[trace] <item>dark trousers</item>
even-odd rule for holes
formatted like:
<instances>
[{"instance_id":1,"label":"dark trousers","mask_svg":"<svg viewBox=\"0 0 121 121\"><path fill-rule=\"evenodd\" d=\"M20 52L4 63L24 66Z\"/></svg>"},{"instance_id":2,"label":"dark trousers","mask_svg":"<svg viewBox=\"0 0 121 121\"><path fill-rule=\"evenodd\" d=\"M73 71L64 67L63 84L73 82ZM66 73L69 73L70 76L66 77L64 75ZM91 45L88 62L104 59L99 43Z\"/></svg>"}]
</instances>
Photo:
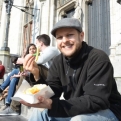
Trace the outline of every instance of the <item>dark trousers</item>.
<instances>
[{"instance_id":1,"label":"dark trousers","mask_svg":"<svg viewBox=\"0 0 121 121\"><path fill-rule=\"evenodd\" d=\"M21 110L21 103L17 101L13 100L12 99L11 106L10 104L11 109L19 113ZM21 76L19 80L18 85L16 91L18 90L21 85L23 80L23 76Z\"/></svg>"}]
</instances>

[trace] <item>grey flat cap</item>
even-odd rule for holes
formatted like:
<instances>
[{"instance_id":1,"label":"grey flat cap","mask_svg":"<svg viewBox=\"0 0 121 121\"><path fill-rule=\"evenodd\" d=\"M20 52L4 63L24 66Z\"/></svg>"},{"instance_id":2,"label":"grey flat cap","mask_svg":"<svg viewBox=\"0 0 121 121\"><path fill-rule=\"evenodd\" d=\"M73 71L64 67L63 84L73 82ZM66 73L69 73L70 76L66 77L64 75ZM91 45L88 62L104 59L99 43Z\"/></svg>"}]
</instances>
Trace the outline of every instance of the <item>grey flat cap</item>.
<instances>
[{"instance_id":1,"label":"grey flat cap","mask_svg":"<svg viewBox=\"0 0 121 121\"><path fill-rule=\"evenodd\" d=\"M51 33L55 38L56 34L55 36L56 32L56 30L60 28L67 28L65 27L69 28L67 27L72 28L74 28L80 32L82 32L82 28L81 24L79 20L74 18L64 18L62 19L55 24L51 32Z\"/></svg>"}]
</instances>

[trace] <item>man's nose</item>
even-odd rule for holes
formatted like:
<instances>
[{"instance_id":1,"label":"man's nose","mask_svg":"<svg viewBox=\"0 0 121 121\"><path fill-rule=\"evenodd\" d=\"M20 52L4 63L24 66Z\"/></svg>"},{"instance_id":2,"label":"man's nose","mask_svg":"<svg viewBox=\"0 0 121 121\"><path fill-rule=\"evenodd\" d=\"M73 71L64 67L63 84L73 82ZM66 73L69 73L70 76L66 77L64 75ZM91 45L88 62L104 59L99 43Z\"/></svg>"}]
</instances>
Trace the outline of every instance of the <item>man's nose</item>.
<instances>
[{"instance_id":1,"label":"man's nose","mask_svg":"<svg viewBox=\"0 0 121 121\"><path fill-rule=\"evenodd\" d=\"M68 38L64 36L63 39L63 41L64 43L68 41Z\"/></svg>"}]
</instances>

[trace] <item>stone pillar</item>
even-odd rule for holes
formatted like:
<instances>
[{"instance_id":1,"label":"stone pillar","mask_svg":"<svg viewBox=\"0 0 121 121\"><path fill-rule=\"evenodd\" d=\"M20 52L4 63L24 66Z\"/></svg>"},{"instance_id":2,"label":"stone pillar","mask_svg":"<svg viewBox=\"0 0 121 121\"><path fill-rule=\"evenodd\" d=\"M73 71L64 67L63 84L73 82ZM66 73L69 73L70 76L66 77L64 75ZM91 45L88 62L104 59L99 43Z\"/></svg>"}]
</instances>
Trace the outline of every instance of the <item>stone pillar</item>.
<instances>
[{"instance_id":1,"label":"stone pillar","mask_svg":"<svg viewBox=\"0 0 121 121\"><path fill-rule=\"evenodd\" d=\"M41 34L45 33L43 34L49 34L50 33L49 30L49 26L50 22L49 24L50 18L50 2L52 1L48 0L44 0L43 4L44 2L42 12L41 18L42 16L41 21L41 29L40 27L41 31ZM40 0L40 1L41 1L42 0Z\"/></svg>"},{"instance_id":2,"label":"stone pillar","mask_svg":"<svg viewBox=\"0 0 121 121\"><path fill-rule=\"evenodd\" d=\"M6 12L5 3L3 3L2 8L1 20L1 24L0 35L0 47L4 46L3 45L3 44L5 37L5 32L6 18Z\"/></svg>"},{"instance_id":3,"label":"stone pillar","mask_svg":"<svg viewBox=\"0 0 121 121\"><path fill-rule=\"evenodd\" d=\"M23 30L24 22L23 24L24 18L24 14L27 14L23 12L20 10L21 9L25 9L23 8L25 5L25 0L14 0L14 4L12 5L21 6L23 7L19 7L20 9L18 9L15 7L14 6L12 7L11 16L10 28L9 37L8 44L10 48L10 52L11 54L20 55L23 48L22 45L23 47Z\"/></svg>"},{"instance_id":4,"label":"stone pillar","mask_svg":"<svg viewBox=\"0 0 121 121\"><path fill-rule=\"evenodd\" d=\"M32 31L32 40L34 44L36 39L36 38L41 32L41 26L42 20L41 22L42 18L42 12L43 4L45 3L38 1L40 0L34 0L34 6L33 13L34 17L33 18Z\"/></svg>"},{"instance_id":5,"label":"stone pillar","mask_svg":"<svg viewBox=\"0 0 121 121\"><path fill-rule=\"evenodd\" d=\"M53 27L55 18L54 19L55 15L55 5L54 1L56 0L51 0L50 3L51 1L49 8L50 6L50 16L49 27L49 31L48 32L50 35L51 41L52 39L51 44L52 46L56 46L56 40L55 42L54 38L50 33Z\"/></svg>"},{"instance_id":6,"label":"stone pillar","mask_svg":"<svg viewBox=\"0 0 121 121\"><path fill-rule=\"evenodd\" d=\"M23 39L22 41L23 25L23 15L24 15L22 11L13 6L12 8L10 22L10 27L8 37L8 46L10 49L10 51L1 51L0 54L0 58L3 62L4 66L5 64L6 69L10 67L8 66L11 65L10 56L10 54L20 55L21 50L22 52L22 48L23 42L22 44ZM1 23L1 32L0 32L1 34L0 39L1 45L2 47L6 44L4 42L6 35L5 31L6 29L5 27L6 23L6 19L7 19L5 15L6 15L5 2L3 5L1 20L2 18ZM12 5L23 6L24 8L25 4L24 6L24 0L14 0L14 4Z\"/></svg>"},{"instance_id":7,"label":"stone pillar","mask_svg":"<svg viewBox=\"0 0 121 121\"><path fill-rule=\"evenodd\" d=\"M6 18L5 16L6 22L4 26L5 26L5 37L3 41L2 39L3 43L3 44L0 50L0 58L5 66L6 70L8 70L6 69L10 67L7 67L11 64L9 64L10 60L10 48L8 46L8 42L9 30L10 20L11 10L13 2L12 0L9 0L5 3L7 4L3 7L6 7L6 14L5 12Z\"/></svg>"}]
</instances>

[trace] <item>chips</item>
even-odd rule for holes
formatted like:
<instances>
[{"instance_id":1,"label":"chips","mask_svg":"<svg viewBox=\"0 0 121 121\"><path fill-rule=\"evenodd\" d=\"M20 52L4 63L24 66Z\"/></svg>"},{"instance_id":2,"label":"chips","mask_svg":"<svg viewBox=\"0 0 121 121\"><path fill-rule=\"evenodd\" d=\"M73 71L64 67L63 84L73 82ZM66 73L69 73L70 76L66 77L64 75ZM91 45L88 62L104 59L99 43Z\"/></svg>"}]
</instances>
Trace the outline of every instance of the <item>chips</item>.
<instances>
[{"instance_id":1,"label":"chips","mask_svg":"<svg viewBox=\"0 0 121 121\"><path fill-rule=\"evenodd\" d=\"M34 94L38 92L45 87L47 86L45 85L38 84L36 85L32 86L34 87L29 88L24 91L25 94Z\"/></svg>"}]
</instances>

